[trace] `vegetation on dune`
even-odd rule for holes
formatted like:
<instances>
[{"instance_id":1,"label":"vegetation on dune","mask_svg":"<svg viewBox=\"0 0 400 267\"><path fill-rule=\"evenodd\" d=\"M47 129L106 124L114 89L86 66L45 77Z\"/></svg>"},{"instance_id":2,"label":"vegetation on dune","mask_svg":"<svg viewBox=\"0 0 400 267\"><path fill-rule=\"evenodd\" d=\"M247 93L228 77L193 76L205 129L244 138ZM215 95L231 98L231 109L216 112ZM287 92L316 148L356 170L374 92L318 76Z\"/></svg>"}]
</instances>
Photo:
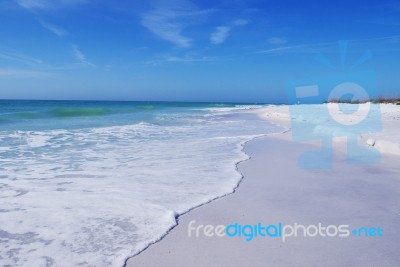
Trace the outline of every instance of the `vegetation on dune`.
<instances>
[{"instance_id":1,"label":"vegetation on dune","mask_svg":"<svg viewBox=\"0 0 400 267\"><path fill-rule=\"evenodd\" d=\"M357 99L356 100L350 99L343 99L333 98L326 101L323 103L337 103L356 104L360 104L369 102L377 104L378 103L388 104L389 103L393 104L400 105L400 96L399 98L395 98L377 97L379 98L374 98L369 100Z\"/></svg>"}]
</instances>

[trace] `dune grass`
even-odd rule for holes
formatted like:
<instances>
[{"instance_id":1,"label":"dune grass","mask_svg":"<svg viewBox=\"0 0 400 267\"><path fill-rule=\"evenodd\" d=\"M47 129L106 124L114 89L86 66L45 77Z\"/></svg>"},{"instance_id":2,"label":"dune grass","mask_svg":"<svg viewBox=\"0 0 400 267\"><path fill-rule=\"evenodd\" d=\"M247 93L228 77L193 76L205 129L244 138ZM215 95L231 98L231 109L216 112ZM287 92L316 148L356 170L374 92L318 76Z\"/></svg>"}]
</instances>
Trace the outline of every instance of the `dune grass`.
<instances>
[{"instance_id":1,"label":"dune grass","mask_svg":"<svg viewBox=\"0 0 400 267\"><path fill-rule=\"evenodd\" d=\"M356 104L360 104L369 102L374 103L393 104L400 105L400 97L390 98L383 97L379 97L370 100L366 100L360 99L362 100L345 99L341 99L333 98L326 101L323 103L339 103Z\"/></svg>"}]
</instances>

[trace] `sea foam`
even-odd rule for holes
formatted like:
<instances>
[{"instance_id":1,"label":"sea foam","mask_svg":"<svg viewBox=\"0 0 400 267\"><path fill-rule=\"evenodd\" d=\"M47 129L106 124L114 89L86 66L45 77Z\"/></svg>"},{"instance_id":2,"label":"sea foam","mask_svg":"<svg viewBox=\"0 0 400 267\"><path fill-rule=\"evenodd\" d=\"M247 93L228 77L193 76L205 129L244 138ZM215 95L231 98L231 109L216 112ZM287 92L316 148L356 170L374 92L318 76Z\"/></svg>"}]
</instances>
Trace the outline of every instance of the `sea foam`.
<instances>
[{"instance_id":1,"label":"sea foam","mask_svg":"<svg viewBox=\"0 0 400 267\"><path fill-rule=\"evenodd\" d=\"M204 203L232 192L242 177L236 170L236 164L248 157L241 151L243 143L255 137L280 131L280 128L258 119L247 108L239 107L240 112L232 108L221 109L204 110L195 116L179 113L157 112L159 124L144 122L127 125L73 129L62 129L27 131L0 131L0 198L2 205L0 211L0 261L2 265L19 266L122 266L127 258L136 254L158 240L176 225L176 216Z\"/></svg>"}]
</instances>

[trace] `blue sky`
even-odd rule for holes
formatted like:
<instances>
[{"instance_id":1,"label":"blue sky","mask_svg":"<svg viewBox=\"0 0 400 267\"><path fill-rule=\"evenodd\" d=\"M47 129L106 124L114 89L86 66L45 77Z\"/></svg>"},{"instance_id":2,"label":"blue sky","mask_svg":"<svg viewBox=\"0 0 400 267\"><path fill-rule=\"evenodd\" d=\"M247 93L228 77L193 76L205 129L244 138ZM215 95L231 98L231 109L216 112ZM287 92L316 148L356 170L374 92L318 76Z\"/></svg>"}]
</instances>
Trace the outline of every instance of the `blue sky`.
<instances>
[{"instance_id":1,"label":"blue sky","mask_svg":"<svg viewBox=\"0 0 400 267\"><path fill-rule=\"evenodd\" d=\"M384 96L400 96L400 3L396 1L308 1L262 0L198 1L176 0L165 1L123 0L117 1L89 0L2 0L0 6L0 98L25 99L72 99L127 100L206 101L274 102L286 102L285 87L290 81L300 79L316 79L348 70L367 50L373 56L351 71L371 70L376 72L379 92ZM341 65L338 40L349 40L345 65ZM315 57L321 54L332 66L323 65Z\"/></svg>"}]
</instances>

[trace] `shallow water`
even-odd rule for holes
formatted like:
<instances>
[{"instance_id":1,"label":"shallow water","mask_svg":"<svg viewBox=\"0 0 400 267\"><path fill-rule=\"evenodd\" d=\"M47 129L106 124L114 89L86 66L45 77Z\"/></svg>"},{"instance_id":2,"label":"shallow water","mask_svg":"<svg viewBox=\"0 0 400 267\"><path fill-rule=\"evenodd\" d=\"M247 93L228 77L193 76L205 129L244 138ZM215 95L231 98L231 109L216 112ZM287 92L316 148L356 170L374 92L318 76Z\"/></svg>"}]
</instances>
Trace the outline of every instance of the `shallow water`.
<instances>
[{"instance_id":1,"label":"shallow water","mask_svg":"<svg viewBox=\"0 0 400 267\"><path fill-rule=\"evenodd\" d=\"M0 130L0 264L15 266L122 266L127 258L139 252L149 244L158 240L176 223L175 216L204 203L231 192L242 177L236 170L236 163L248 157L240 150L243 143L257 136L282 131L279 127L260 120L252 113L251 108L257 107L231 104L132 102L7 101L6 101L0 101Z\"/></svg>"}]
</instances>

